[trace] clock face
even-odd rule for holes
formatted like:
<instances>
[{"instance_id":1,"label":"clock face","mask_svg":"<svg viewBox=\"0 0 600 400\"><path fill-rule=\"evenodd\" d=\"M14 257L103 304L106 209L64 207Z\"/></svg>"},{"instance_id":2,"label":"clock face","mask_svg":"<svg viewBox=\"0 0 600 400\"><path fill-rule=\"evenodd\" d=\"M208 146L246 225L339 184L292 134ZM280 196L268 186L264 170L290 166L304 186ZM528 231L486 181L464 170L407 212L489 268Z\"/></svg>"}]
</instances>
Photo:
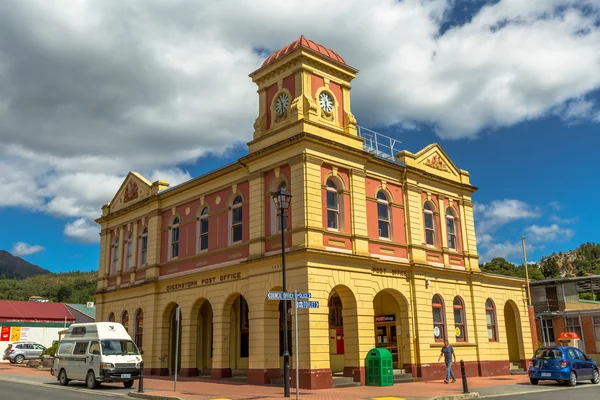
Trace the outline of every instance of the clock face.
<instances>
[{"instance_id":1,"label":"clock face","mask_svg":"<svg viewBox=\"0 0 600 400\"><path fill-rule=\"evenodd\" d=\"M277 115L280 116L286 111L288 107L289 101L287 94L283 93L276 99L275 106L275 110Z\"/></svg>"},{"instance_id":2,"label":"clock face","mask_svg":"<svg viewBox=\"0 0 600 400\"><path fill-rule=\"evenodd\" d=\"M319 96L319 103L322 109L326 112L330 113L333 109L333 100L329 94L325 92L322 92Z\"/></svg>"}]
</instances>

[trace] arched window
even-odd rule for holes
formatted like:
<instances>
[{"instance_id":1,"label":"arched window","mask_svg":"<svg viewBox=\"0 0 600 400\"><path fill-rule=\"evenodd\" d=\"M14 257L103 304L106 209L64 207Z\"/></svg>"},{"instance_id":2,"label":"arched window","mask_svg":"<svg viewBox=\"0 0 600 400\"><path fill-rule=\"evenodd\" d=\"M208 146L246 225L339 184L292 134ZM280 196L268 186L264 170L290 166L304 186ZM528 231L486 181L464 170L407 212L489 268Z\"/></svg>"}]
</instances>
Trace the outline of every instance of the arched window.
<instances>
[{"instance_id":1,"label":"arched window","mask_svg":"<svg viewBox=\"0 0 600 400\"><path fill-rule=\"evenodd\" d=\"M327 207L327 225L328 229L336 230L340 230L340 208L339 189L336 184L332 179L328 179L326 183L327 189L326 199Z\"/></svg>"},{"instance_id":2,"label":"arched window","mask_svg":"<svg viewBox=\"0 0 600 400\"><path fill-rule=\"evenodd\" d=\"M179 254L179 230L180 218L176 216L172 223L171 228L171 240L170 253L170 258L177 258Z\"/></svg>"},{"instance_id":3,"label":"arched window","mask_svg":"<svg viewBox=\"0 0 600 400\"><path fill-rule=\"evenodd\" d=\"M134 338L136 346L140 349L142 349L143 337L143 313L142 309L138 309L136 312L135 317L135 327Z\"/></svg>"},{"instance_id":4,"label":"arched window","mask_svg":"<svg viewBox=\"0 0 600 400\"><path fill-rule=\"evenodd\" d=\"M377 193L377 200L378 222L378 227L379 237L386 239L391 239L390 220L390 208L389 201L386 195L382 190Z\"/></svg>"},{"instance_id":5,"label":"arched window","mask_svg":"<svg viewBox=\"0 0 600 400\"><path fill-rule=\"evenodd\" d=\"M328 303L329 311L329 329L343 329L343 322L342 309L343 309L341 300L338 294L334 293L330 298Z\"/></svg>"},{"instance_id":6,"label":"arched window","mask_svg":"<svg viewBox=\"0 0 600 400\"><path fill-rule=\"evenodd\" d=\"M280 233L281 231L281 218L275 204L272 200L271 205L272 209L273 207L274 212L272 215L274 219L275 223L275 232L273 233ZM277 187L277 191L283 189L287 187L287 185L285 181L281 181ZM284 226L284 231L287 230L287 218L284 218L283 222Z\"/></svg>"},{"instance_id":7,"label":"arched window","mask_svg":"<svg viewBox=\"0 0 600 400\"><path fill-rule=\"evenodd\" d=\"M139 267L147 264L147 260L148 238L148 230L149 229L145 228L144 229L141 236L140 237L140 255L138 263Z\"/></svg>"},{"instance_id":8,"label":"arched window","mask_svg":"<svg viewBox=\"0 0 600 400\"><path fill-rule=\"evenodd\" d=\"M488 336L489 341L494 342L492 341L497 341L497 323L495 306L493 300L490 298L488 298L485 303L486 317Z\"/></svg>"},{"instance_id":9,"label":"arched window","mask_svg":"<svg viewBox=\"0 0 600 400\"><path fill-rule=\"evenodd\" d=\"M112 312L111 311L108 315L108 319L107 317L108 322L115 322L115 314Z\"/></svg>"},{"instance_id":10,"label":"arched window","mask_svg":"<svg viewBox=\"0 0 600 400\"><path fill-rule=\"evenodd\" d=\"M430 202L426 202L424 205L424 211L423 209L424 214L425 234L426 244L430 246L437 246L436 237L436 233L435 218L434 209Z\"/></svg>"},{"instance_id":11,"label":"arched window","mask_svg":"<svg viewBox=\"0 0 600 400\"><path fill-rule=\"evenodd\" d=\"M465 318L465 310L464 303L460 297L456 296L454 299L453 304L455 331L456 341L467 341L466 325Z\"/></svg>"},{"instance_id":12,"label":"arched window","mask_svg":"<svg viewBox=\"0 0 600 400\"><path fill-rule=\"evenodd\" d=\"M446 219L448 247L449 249L458 250L457 229L456 216L452 207L448 207L446 211Z\"/></svg>"},{"instance_id":13,"label":"arched window","mask_svg":"<svg viewBox=\"0 0 600 400\"><path fill-rule=\"evenodd\" d=\"M116 273L118 269L119 255L119 238L118 236L114 238L112 246L112 256L111 271L112 273Z\"/></svg>"},{"instance_id":14,"label":"arched window","mask_svg":"<svg viewBox=\"0 0 600 400\"><path fill-rule=\"evenodd\" d=\"M123 325L127 332L128 332L128 328L129 320L128 311L126 310L122 312L121 317L121 324Z\"/></svg>"},{"instance_id":15,"label":"arched window","mask_svg":"<svg viewBox=\"0 0 600 400\"><path fill-rule=\"evenodd\" d=\"M243 218L242 197L238 195L234 199L231 208L231 243L237 243L242 241L243 225Z\"/></svg>"},{"instance_id":16,"label":"arched window","mask_svg":"<svg viewBox=\"0 0 600 400\"><path fill-rule=\"evenodd\" d=\"M209 211L208 207L204 207L202 210L198 219L198 251L205 251L208 249L209 239L208 233L209 231L209 222L208 217Z\"/></svg>"},{"instance_id":17,"label":"arched window","mask_svg":"<svg viewBox=\"0 0 600 400\"><path fill-rule=\"evenodd\" d=\"M126 269L129 269L133 267L133 263L132 265L133 260L132 256L133 248L133 235L134 234L130 233L126 242L127 255L126 256Z\"/></svg>"},{"instance_id":18,"label":"arched window","mask_svg":"<svg viewBox=\"0 0 600 400\"><path fill-rule=\"evenodd\" d=\"M433 322L434 337L435 341L444 341L446 336L445 333L445 315L443 301L441 297L437 294L433 296L432 302Z\"/></svg>"}]
</instances>

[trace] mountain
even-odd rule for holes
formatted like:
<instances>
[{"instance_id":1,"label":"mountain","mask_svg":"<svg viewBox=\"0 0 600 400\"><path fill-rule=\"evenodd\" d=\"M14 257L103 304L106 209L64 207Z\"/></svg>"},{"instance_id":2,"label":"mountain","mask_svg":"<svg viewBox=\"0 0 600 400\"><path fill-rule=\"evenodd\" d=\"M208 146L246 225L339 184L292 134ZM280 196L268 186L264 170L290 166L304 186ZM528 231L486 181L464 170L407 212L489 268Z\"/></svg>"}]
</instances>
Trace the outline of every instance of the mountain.
<instances>
[{"instance_id":1,"label":"mountain","mask_svg":"<svg viewBox=\"0 0 600 400\"><path fill-rule=\"evenodd\" d=\"M52 273L51 272L28 262L19 257L13 255L7 251L3 250L0 250L0 277L4 277L10 279L16 278L17 279L22 279L33 276Z\"/></svg>"}]
</instances>

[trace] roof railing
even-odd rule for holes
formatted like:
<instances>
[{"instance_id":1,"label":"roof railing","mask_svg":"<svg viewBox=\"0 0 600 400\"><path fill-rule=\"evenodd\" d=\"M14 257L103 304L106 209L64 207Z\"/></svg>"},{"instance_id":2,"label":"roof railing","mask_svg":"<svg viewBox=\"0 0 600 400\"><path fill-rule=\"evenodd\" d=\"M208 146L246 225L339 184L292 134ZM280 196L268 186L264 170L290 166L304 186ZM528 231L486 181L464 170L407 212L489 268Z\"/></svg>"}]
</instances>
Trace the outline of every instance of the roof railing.
<instances>
[{"instance_id":1,"label":"roof railing","mask_svg":"<svg viewBox=\"0 0 600 400\"><path fill-rule=\"evenodd\" d=\"M363 145L363 149L379 158L395 163L399 163L395 156L400 150L397 146L402 142L382 134L357 125L358 135L364 140Z\"/></svg>"}]
</instances>

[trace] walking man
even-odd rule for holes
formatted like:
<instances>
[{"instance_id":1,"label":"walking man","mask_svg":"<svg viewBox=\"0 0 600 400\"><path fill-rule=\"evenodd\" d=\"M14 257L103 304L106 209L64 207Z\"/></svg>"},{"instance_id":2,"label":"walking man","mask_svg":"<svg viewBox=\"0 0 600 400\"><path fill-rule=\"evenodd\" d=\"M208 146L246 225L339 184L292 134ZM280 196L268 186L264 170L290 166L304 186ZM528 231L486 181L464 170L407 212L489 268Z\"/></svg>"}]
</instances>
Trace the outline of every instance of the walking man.
<instances>
[{"instance_id":1,"label":"walking man","mask_svg":"<svg viewBox=\"0 0 600 400\"><path fill-rule=\"evenodd\" d=\"M444 381L444 383L448 384L451 376L452 380L452 383L456 382L455 376L452 370L453 361L456 362L456 357L453 348L449 344L448 340L444 340L444 345L441 350L440 356L438 358L438 363L443 355L444 359L446 368L446 378Z\"/></svg>"}]
</instances>

